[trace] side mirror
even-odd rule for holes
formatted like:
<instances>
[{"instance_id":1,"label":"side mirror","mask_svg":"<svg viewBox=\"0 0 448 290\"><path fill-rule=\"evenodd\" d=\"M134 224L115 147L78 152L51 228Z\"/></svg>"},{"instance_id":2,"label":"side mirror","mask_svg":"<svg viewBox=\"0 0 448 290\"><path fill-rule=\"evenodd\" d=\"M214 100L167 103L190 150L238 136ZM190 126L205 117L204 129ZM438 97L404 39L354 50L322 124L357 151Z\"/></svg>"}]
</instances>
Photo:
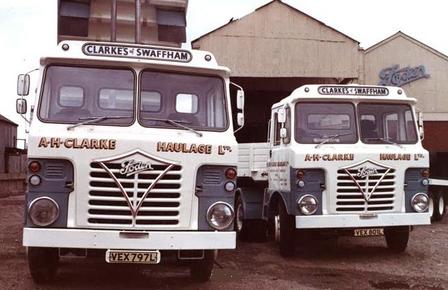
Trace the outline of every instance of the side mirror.
<instances>
[{"instance_id":1,"label":"side mirror","mask_svg":"<svg viewBox=\"0 0 448 290\"><path fill-rule=\"evenodd\" d=\"M20 98L16 100L16 111L17 113L22 115L27 113L27 101L25 99L21 98Z\"/></svg>"},{"instance_id":2,"label":"side mirror","mask_svg":"<svg viewBox=\"0 0 448 290\"><path fill-rule=\"evenodd\" d=\"M286 122L286 110L284 108L280 108L278 111L278 115L277 119L278 119L277 121L282 124Z\"/></svg>"},{"instance_id":3,"label":"side mirror","mask_svg":"<svg viewBox=\"0 0 448 290\"><path fill-rule=\"evenodd\" d=\"M242 89L238 89L237 92L236 100L237 102L236 107L237 105L237 109L242 110L244 109L244 101L245 97L244 92Z\"/></svg>"},{"instance_id":4,"label":"side mirror","mask_svg":"<svg viewBox=\"0 0 448 290\"><path fill-rule=\"evenodd\" d=\"M423 118L423 114L422 112L418 112L418 128L421 141L422 140L424 139L424 131Z\"/></svg>"},{"instance_id":5,"label":"side mirror","mask_svg":"<svg viewBox=\"0 0 448 290\"><path fill-rule=\"evenodd\" d=\"M244 114L242 112L238 112L237 115L237 120L238 126L242 127L244 124Z\"/></svg>"},{"instance_id":6,"label":"side mirror","mask_svg":"<svg viewBox=\"0 0 448 290\"><path fill-rule=\"evenodd\" d=\"M281 128L280 131L280 138L286 138L288 137L288 133L286 128Z\"/></svg>"},{"instance_id":7,"label":"side mirror","mask_svg":"<svg viewBox=\"0 0 448 290\"><path fill-rule=\"evenodd\" d=\"M30 75L28 74L21 74L18 76L17 85L17 95L22 96L26 96L29 94L30 82Z\"/></svg>"}]
</instances>

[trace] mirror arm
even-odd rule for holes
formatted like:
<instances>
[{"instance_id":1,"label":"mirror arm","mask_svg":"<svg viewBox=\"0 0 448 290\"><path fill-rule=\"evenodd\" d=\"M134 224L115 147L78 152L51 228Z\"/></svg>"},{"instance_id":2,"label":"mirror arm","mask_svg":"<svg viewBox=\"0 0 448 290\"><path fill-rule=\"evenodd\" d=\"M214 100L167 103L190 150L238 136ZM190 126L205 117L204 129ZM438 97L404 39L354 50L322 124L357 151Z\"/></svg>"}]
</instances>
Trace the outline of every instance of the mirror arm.
<instances>
[{"instance_id":1,"label":"mirror arm","mask_svg":"<svg viewBox=\"0 0 448 290\"><path fill-rule=\"evenodd\" d=\"M32 122L28 119L22 114L19 115L29 124Z\"/></svg>"},{"instance_id":2,"label":"mirror arm","mask_svg":"<svg viewBox=\"0 0 448 290\"><path fill-rule=\"evenodd\" d=\"M242 87L239 85L233 82L230 82L230 84L238 88L239 89L244 91L243 87Z\"/></svg>"},{"instance_id":3,"label":"mirror arm","mask_svg":"<svg viewBox=\"0 0 448 290\"><path fill-rule=\"evenodd\" d=\"M25 74L29 74L35 71L39 70L39 68L34 68L36 69L33 69L25 73Z\"/></svg>"}]
</instances>

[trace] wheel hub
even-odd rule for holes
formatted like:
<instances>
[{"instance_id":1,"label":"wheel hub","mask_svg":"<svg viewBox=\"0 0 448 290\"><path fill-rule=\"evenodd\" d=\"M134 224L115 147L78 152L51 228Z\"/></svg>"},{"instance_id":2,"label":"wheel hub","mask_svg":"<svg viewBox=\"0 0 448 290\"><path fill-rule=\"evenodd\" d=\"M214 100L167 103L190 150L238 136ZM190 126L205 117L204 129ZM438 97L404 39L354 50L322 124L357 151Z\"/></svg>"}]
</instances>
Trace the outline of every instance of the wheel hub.
<instances>
[{"instance_id":1,"label":"wheel hub","mask_svg":"<svg viewBox=\"0 0 448 290\"><path fill-rule=\"evenodd\" d=\"M242 204L238 204L236 214L236 223L237 231L240 232L242 231L243 225L243 220L244 214Z\"/></svg>"},{"instance_id":2,"label":"wheel hub","mask_svg":"<svg viewBox=\"0 0 448 290\"><path fill-rule=\"evenodd\" d=\"M274 230L275 240L276 242L280 242L280 218L279 214L278 214L274 216Z\"/></svg>"},{"instance_id":3,"label":"wheel hub","mask_svg":"<svg viewBox=\"0 0 448 290\"><path fill-rule=\"evenodd\" d=\"M439 214L442 215L443 215L445 208L445 202L443 196L440 196L439 199Z\"/></svg>"}]
</instances>

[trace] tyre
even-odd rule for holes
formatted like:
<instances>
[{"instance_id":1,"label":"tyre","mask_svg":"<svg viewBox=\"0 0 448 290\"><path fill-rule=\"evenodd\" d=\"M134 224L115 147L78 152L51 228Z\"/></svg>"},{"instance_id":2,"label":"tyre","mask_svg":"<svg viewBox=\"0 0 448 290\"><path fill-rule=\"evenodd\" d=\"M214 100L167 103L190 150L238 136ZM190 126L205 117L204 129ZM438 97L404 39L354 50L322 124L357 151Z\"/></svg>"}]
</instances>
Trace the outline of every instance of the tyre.
<instances>
[{"instance_id":1,"label":"tyre","mask_svg":"<svg viewBox=\"0 0 448 290\"><path fill-rule=\"evenodd\" d=\"M247 240L248 237L247 228L246 222L244 218L244 209L242 200L240 195L239 195L236 200L235 205L235 219L234 226L238 240Z\"/></svg>"},{"instance_id":2,"label":"tyre","mask_svg":"<svg viewBox=\"0 0 448 290\"><path fill-rule=\"evenodd\" d=\"M59 255L58 250L59 249L55 248L28 247L27 250L28 261L30 273L33 280L36 284L41 284L48 283L54 280L57 272L59 261Z\"/></svg>"},{"instance_id":3,"label":"tyre","mask_svg":"<svg viewBox=\"0 0 448 290\"><path fill-rule=\"evenodd\" d=\"M204 253L204 258L201 260L193 260L190 266L190 275L193 280L197 282L205 282L209 281L212 275L213 270L216 256L217 256L217 250L205 250Z\"/></svg>"},{"instance_id":4,"label":"tyre","mask_svg":"<svg viewBox=\"0 0 448 290\"><path fill-rule=\"evenodd\" d=\"M283 257L292 257L295 253L295 221L294 216L288 214L284 203L280 201L278 204L278 214L274 218L275 234L275 238L279 245L280 253Z\"/></svg>"},{"instance_id":5,"label":"tyre","mask_svg":"<svg viewBox=\"0 0 448 290\"><path fill-rule=\"evenodd\" d=\"M249 241L262 242L266 240L266 232L267 226L265 221L260 219L255 219L249 220L245 219L244 208L241 196L238 196L235 205L235 210L236 214L235 219L235 229L238 239L244 241Z\"/></svg>"},{"instance_id":6,"label":"tyre","mask_svg":"<svg viewBox=\"0 0 448 290\"><path fill-rule=\"evenodd\" d=\"M440 200L442 196L438 193L433 193L435 194L431 194L430 201L431 204L431 198L433 202L433 207L431 211L430 212L431 217L431 221L435 222L440 221L442 217L440 214L440 206L444 206L444 201L442 197L442 205L439 204ZM431 213L432 211L432 215Z\"/></svg>"},{"instance_id":7,"label":"tyre","mask_svg":"<svg viewBox=\"0 0 448 290\"><path fill-rule=\"evenodd\" d=\"M429 211L431 221L435 221L435 202L436 202L433 194L431 193L429 194L429 198L428 213Z\"/></svg>"},{"instance_id":8,"label":"tyre","mask_svg":"<svg viewBox=\"0 0 448 290\"><path fill-rule=\"evenodd\" d=\"M405 251L406 250L409 238L410 228L409 226L401 226L399 227L389 227L384 229L385 239L388 247L392 252L397 253L401 253Z\"/></svg>"}]
</instances>

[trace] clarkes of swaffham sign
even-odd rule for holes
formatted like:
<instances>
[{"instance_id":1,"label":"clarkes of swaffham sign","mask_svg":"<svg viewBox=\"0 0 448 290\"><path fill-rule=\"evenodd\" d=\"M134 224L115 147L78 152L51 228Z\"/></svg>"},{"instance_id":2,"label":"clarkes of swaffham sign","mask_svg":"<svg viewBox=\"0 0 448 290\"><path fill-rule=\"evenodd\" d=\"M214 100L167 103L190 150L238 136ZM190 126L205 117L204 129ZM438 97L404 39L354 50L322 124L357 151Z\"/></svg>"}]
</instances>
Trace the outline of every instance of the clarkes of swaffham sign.
<instances>
[{"instance_id":1,"label":"clarkes of swaffham sign","mask_svg":"<svg viewBox=\"0 0 448 290\"><path fill-rule=\"evenodd\" d=\"M399 65L394 65L394 66L383 69L379 74L380 81L379 81L378 85L391 86L401 86L408 83L415 81L422 78L428 78L431 76L426 73L425 66L421 65L416 67L410 68L412 67L399 68Z\"/></svg>"}]
</instances>

